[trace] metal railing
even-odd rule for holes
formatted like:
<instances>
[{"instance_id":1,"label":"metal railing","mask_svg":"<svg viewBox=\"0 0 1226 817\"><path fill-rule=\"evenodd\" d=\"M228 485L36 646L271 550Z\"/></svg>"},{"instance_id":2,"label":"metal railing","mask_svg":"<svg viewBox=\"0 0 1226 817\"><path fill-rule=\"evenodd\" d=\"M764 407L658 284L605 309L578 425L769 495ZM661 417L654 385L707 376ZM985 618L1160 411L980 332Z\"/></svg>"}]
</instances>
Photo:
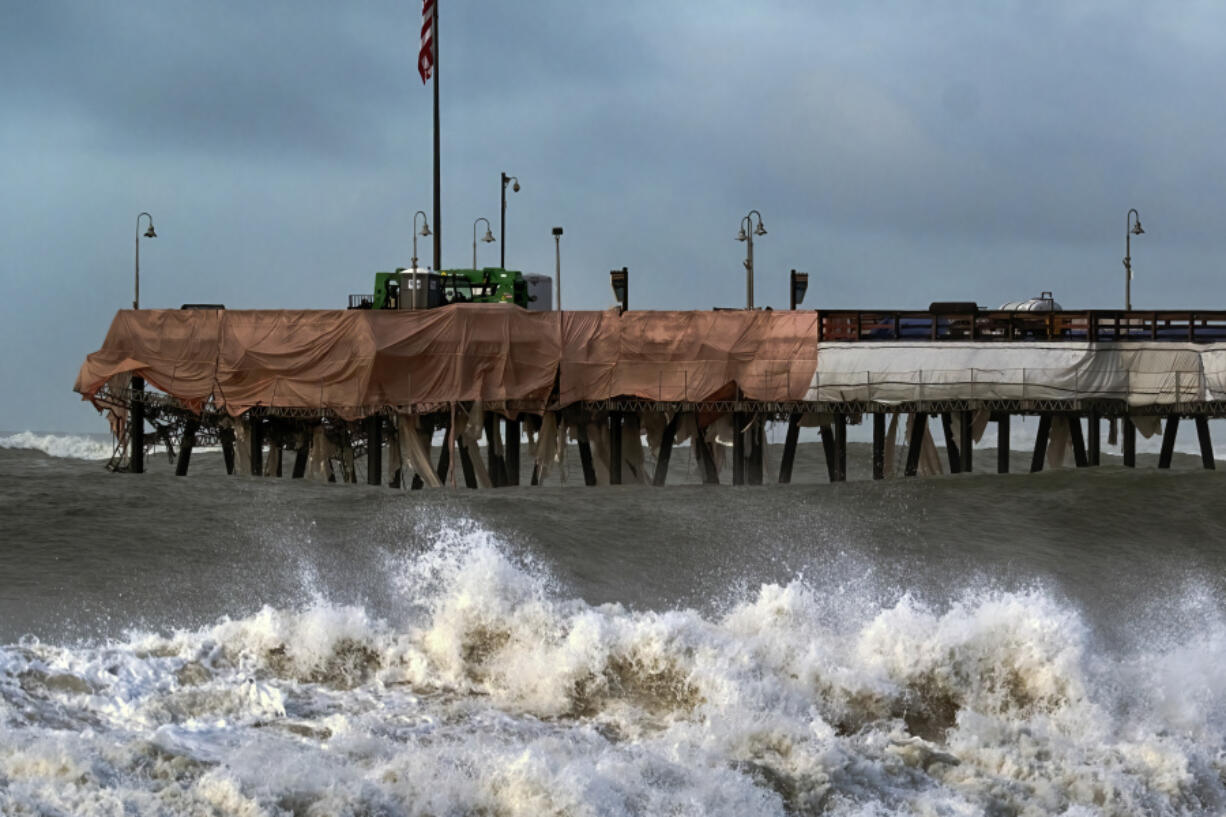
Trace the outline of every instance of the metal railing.
<instances>
[{"instance_id":1,"label":"metal railing","mask_svg":"<svg viewBox=\"0 0 1226 817\"><path fill-rule=\"evenodd\" d=\"M971 313L938 313L923 311L871 310L837 311L818 310L818 341L937 341L954 340L983 342L1002 341L1085 341L1103 342L1162 341L1199 343L1226 342L1226 311L1118 311L1104 310L1044 312L982 311Z\"/></svg>"}]
</instances>

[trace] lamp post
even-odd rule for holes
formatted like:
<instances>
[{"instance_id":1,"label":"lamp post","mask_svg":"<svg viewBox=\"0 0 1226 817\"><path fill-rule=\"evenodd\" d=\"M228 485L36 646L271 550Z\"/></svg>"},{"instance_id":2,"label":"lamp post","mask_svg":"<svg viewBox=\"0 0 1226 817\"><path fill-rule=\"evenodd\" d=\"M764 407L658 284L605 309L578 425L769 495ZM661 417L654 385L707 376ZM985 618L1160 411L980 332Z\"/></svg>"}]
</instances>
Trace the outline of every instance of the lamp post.
<instances>
[{"instance_id":1,"label":"lamp post","mask_svg":"<svg viewBox=\"0 0 1226 817\"><path fill-rule=\"evenodd\" d=\"M555 286L557 293L557 309L560 313L562 307L561 284L560 259L560 238L563 234L563 228L559 226L552 227L552 233L555 239L555 259L556 263L555 282Z\"/></svg>"},{"instance_id":2,"label":"lamp post","mask_svg":"<svg viewBox=\"0 0 1226 817\"><path fill-rule=\"evenodd\" d=\"M748 242L746 259L743 263L747 271L747 309L754 309L753 235L766 235L761 215L755 208L742 219L741 226L736 240ZM755 229L753 218L756 214L757 218L757 226Z\"/></svg>"},{"instance_id":3,"label":"lamp post","mask_svg":"<svg viewBox=\"0 0 1226 817\"><path fill-rule=\"evenodd\" d=\"M1132 277L1130 251L1130 239L1133 234L1140 235L1144 233L1137 209L1131 208L1126 215L1126 253L1123 263L1126 269L1125 298L1126 310L1131 312L1131 283Z\"/></svg>"},{"instance_id":4,"label":"lamp post","mask_svg":"<svg viewBox=\"0 0 1226 817\"><path fill-rule=\"evenodd\" d=\"M429 237L431 234L426 213L419 209L414 215L413 224L413 250L411 262L412 269L415 273L418 267L417 244L417 238L420 233L421 237ZM422 227L419 233L417 228L417 218L420 214L422 218Z\"/></svg>"},{"instance_id":5,"label":"lamp post","mask_svg":"<svg viewBox=\"0 0 1226 817\"><path fill-rule=\"evenodd\" d=\"M489 243L494 242L495 238L492 233L492 228L487 218L480 217L474 221L473 228L473 240L472 269L477 270L477 224L481 222L485 222L487 226L487 232L481 239L482 242Z\"/></svg>"},{"instance_id":6,"label":"lamp post","mask_svg":"<svg viewBox=\"0 0 1226 817\"><path fill-rule=\"evenodd\" d=\"M502 172L501 177L501 218L500 229L503 239L500 251L500 268L506 269L505 256L505 244L506 228L505 224L506 210L506 191L508 184L513 182L512 191L519 192L520 188L519 180L515 177Z\"/></svg>"},{"instance_id":7,"label":"lamp post","mask_svg":"<svg viewBox=\"0 0 1226 817\"><path fill-rule=\"evenodd\" d=\"M151 215L147 212L142 212L138 214L136 222L135 251L134 299L133 304L133 309L139 309L139 241L141 236L140 229L140 222L142 217L148 217L148 229L143 235L148 238L157 238L154 228Z\"/></svg>"}]
</instances>

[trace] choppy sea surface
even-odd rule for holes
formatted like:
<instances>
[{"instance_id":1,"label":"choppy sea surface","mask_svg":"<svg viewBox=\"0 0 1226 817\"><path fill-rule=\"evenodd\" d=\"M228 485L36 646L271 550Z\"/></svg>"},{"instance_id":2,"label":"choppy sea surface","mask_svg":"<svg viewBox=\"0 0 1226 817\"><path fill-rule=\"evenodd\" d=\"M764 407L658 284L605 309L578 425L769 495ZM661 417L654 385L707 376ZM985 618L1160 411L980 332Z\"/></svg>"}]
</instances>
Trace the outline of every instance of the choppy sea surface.
<instances>
[{"instance_id":1,"label":"choppy sea surface","mask_svg":"<svg viewBox=\"0 0 1226 817\"><path fill-rule=\"evenodd\" d=\"M106 473L107 438L28 433L0 435L0 814L9 815L923 815L1196 815L1226 813L1226 476L1182 454L1170 471L1157 471L1150 453L1131 471L1110 456L1102 468L867 481L868 448L851 445L852 482L826 485L819 445L801 446L794 485L583 488L573 469L568 484L481 491L418 491L224 475L218 453L198 452L185 479L154 455L150 474ZM676 451L672 471L678 484L696 481L687 449ZM995 451L984 447L975 464L994 467ZM1024 472L1030 456L1018 450L1013 471Z\"/></svg>"}]
</instances>

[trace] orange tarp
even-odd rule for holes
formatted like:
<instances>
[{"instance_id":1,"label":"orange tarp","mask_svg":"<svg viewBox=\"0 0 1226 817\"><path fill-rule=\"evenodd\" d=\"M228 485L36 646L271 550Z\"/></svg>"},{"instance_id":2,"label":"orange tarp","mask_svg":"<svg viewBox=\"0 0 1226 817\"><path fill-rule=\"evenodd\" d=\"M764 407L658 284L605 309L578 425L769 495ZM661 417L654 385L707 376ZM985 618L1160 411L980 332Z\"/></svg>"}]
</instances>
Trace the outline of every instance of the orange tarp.
<instances>
[{"instance_id":1,"label":"orange tarp","mask_svg":"<svg viewBox=\"0 0 1226 817\"><path fill-rule=\"evenodd\" d=\"M730 384L739 384L748 400L803 399L816 367L816 314L812 312L532 312L502 305L462 305L422 311L306 310L123 310L116 315L102 349L87 357L74 388L89 400L113 378L137 375L198 411L209 398L235 417L253 406L331 410L351 420L382 408L466 401L518 401L544 410L557 381L560 405L627 395L663 401L698 401L726 393Z\"/></svg>"}]
</instances>

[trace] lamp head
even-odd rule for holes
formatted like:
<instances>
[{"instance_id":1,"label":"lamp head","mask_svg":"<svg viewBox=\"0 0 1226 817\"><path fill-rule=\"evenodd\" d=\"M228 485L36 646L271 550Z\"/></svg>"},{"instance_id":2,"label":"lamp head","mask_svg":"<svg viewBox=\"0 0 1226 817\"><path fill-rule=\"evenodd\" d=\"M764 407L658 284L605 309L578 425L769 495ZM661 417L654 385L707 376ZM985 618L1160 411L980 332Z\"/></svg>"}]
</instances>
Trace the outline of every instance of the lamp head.
<instances>
[{"instance_id":1,"label":"lamp head","mask_svg":"<svg viewBox=\"0 0 1226 817\"><path fill-rule=\"evenodd\" d=\"M427 237L432 235L428 223L423 223L423 226L419 234L423 237Z\"/></svg>"},{"instance_id":2,"label":"lamp head","mask_svg":"<svg viewBox=\"0 0 1226 817\"><path fill-rule=\"evenodd\" d=\"M754 231L755 235L759 236L766 235L767 233L761 220L759 218L758 226Z\"/></svg>"},{"instance_id":3,"label":"lamp head","mask_svg":"<svg viewBox=\"0 0 1226 817\"><path fill-rule=\"evenodd\" d=\"M144 234L144 237L149 238L157 238L152 222L150 220L149 226L147 230Z\"/></svg>"},{"instance_id":4,"label":"lamp head","mask_svg":"<svg viewBox=\"0 0 1226 817\"><path fill-rule=\"evenodd\" d=\"M552 234L556 237L563 235L563 228L559 226L560 227L552 227Z\"/></svg>"},{"instance_id":5,"label":"lamp head","mask_svg":"<svg viewBox=\"0 0 1226 817\"><path fill-rule=\"evenodd\" d=\"M739 231L737 237L736 235L736 240L741 241L746 241L748 237L742 225Z\"/></svg>"},{"instance_id":6,"label":"lamp head","mask_svg":"<svg viewBox=\"0 0 1226 817\"><path fill-rule=\"evenodd\" d=\"M1143 234L1145 232L1142 227L1140 221L1138 217L1132 230L1132 234L1137 235Z\"/></svg>"},{"instance_id":7,"label":"lamp head","mask_svg":"<svg viewBox=\"0 0 1226 817\"><path fill-rule=\"evenodd\" d=\"M517 179L513 182L512 188L513 192L520 192L520 185Z\"/></svg>"},{"instance_id":8,"label":"lamp head","mask_svg":"<svg viewBox=\"0 0 1226 817\"><path fill-rule=\"evenodd\" d=\"M491 243L495 241L495 238L492 233L492 229L487 229L486 233L481 240L486 243Z\"/></svg>"}]
</instances>

